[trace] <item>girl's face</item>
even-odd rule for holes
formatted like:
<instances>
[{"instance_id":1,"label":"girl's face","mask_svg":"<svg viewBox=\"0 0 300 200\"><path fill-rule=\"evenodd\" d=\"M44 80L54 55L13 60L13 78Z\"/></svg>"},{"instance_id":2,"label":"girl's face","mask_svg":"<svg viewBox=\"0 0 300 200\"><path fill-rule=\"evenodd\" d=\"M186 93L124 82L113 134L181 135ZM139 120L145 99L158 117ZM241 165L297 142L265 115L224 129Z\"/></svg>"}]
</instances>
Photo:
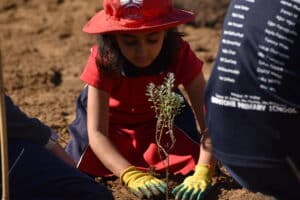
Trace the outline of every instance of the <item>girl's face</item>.
<instances>
[{"instance_id":1,"label":"girl's face","mask_svg":"<svg viewBox=\"0 0 300 200\"><path fill-rule=\"evenodd\" d=\"M132 34L116 34L116 40L120 49L122 54L133 64L138 67L143 68L144 68L150 65L156 58L159 54L161 50L166 32L167 31L160 31L158 32L151 32Z\"/></svg>"}]
</instances>

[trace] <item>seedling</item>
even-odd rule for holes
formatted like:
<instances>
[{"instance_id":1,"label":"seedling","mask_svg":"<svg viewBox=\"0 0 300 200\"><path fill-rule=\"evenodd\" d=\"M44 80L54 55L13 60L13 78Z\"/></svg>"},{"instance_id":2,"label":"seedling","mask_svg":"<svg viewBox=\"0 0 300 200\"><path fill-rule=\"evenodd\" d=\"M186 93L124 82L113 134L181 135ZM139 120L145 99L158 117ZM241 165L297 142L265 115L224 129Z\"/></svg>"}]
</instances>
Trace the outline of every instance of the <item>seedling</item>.
<instances>
[{"instance_id":1,"label":"seedling","mask_svg":"<svg viewBox=\"0 0 300 200\"><path fill-rule=\"evenodd\" d=\"M156 117L157 119L155 136L157 147L158 145L158 150L161 160L162 158L161 151L166 158L166 181L168 186L169 179L169 154L170 150L174 147L176 140L174 136L173 130L174 120L175 116L180 113L184 101L183 97L179 94L175 93L173 90L175 78L173 73L168 73L166 79L165 77L165 82L157 86L153 83L151 83L147 86L146 95L149 96L149 100L154 104L151 106L155 111ZM168 187L167 188L166 195L166 199L168 199ZM162 140L168 141L162 144Z\"/></svg>"}]
</instances>

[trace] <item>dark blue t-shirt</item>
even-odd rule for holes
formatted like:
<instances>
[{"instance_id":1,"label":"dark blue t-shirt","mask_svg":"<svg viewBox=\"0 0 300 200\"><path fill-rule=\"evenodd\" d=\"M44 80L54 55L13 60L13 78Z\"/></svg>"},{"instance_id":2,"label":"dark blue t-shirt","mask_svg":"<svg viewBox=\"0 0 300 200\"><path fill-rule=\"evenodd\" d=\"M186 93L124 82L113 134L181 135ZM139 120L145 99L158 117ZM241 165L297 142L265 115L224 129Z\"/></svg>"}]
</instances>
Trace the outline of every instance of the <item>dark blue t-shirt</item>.
<instances>
[{"instance_id":1,"label":"dark blue t-shirt","mask_svg":"<svg viewBox=\"0 0 300 200\"><path fill-rule=\"evenodd\" d=\"M299 164L300 152L299 142L300 128L300 28L300 0L232 0L225 19L218 55L209 81L206 90L207 124L212 137L215 156L224 163L242 166L270 166L283 163L287 157L291 158Z\"/></svg>"},{"instance_id":2,"label":"dark blue t-shirt","mask_svg":"<svg viewBox=\"0 0 300 200\"><path fill-rule=\"evenodd\" d=\"M5 95L6 116L7 124L7 129L8 139L16 139L21 140L30 141L37 144L44 145L47 143L51 134L51 129L36 118L30 118L17 107L8 96Z\"/></svg>"}]
</instances>

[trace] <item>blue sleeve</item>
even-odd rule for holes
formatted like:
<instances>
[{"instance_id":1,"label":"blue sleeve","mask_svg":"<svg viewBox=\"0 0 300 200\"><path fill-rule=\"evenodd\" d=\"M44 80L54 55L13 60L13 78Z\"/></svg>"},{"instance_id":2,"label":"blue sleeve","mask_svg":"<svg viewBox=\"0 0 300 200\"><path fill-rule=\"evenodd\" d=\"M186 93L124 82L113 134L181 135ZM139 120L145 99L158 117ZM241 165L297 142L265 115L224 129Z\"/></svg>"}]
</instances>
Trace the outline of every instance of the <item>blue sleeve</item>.
<instances>
[{"instance_id":1,"label":"blue sleeve","mask_svg":"<svg viewBox=\"0 0 300 200\"><path fill-rule=\"evenodd\" d=\"M36 118L31 118L29 117L24 113L12 102L11 98L5 95L6 114L8 139L20 139L34 142L41 145L45 145L49 139L49 138L51 134L51 129Z\"/></svg>"}]
</instances>

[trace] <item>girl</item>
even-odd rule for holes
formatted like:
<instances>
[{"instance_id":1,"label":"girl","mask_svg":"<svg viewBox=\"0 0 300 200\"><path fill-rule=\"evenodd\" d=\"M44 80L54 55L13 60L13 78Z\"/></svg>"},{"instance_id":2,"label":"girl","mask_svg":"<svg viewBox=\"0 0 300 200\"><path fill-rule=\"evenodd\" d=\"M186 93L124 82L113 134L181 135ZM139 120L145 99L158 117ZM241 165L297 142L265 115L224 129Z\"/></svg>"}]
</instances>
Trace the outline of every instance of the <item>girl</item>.
<instances>
[{"instance_id":1,"label":"girl","mask_svg":"<svg viewBox=\"0 0 300 200\"><path fill-rule=\"evenodd\" d=\"M77 118L71 125L69 129L73 137L72 141L67 145L67 150L73 157L78 164L79 169L92 176L103 176L116 175L134 193L140 197L145 196L149 198L165 192L166 184L146 171L151 167L158 172L164 171L166 164L160 158L155 140L155 132L156 122L155 113L146 95L147 85L151 82L157 85L162 84L167 74L171 72L175 75L176 86L182 84L185 88L196 118L188 106L175 121L176 126L174 130L177 142L169 154L170 160L169 171L175 174L181 173L186 174L196 169L194 175L189 177L178 187L173 192L177 199L193 197L200 199L204 192L209 188L213 172L211 150L204 146L205 142L199 146L199 131L206 136L206 129L203 112L203 91L205 83L202 71L202 62L197 58L188 45L174 29L178 25L193 20L194 16L189 12L173 8L171 0L113 0L103 0L103 9L86 24L83 30L90 34L98 34L98 44L91 48L91 53L81 78L88 85L79 98L77 106ZM206 137L202 137L202 141L206 141ZM198 124L201 130L196 129ZM199 158L199 148L201 153Z\"/></svg>"}]
</instances>

